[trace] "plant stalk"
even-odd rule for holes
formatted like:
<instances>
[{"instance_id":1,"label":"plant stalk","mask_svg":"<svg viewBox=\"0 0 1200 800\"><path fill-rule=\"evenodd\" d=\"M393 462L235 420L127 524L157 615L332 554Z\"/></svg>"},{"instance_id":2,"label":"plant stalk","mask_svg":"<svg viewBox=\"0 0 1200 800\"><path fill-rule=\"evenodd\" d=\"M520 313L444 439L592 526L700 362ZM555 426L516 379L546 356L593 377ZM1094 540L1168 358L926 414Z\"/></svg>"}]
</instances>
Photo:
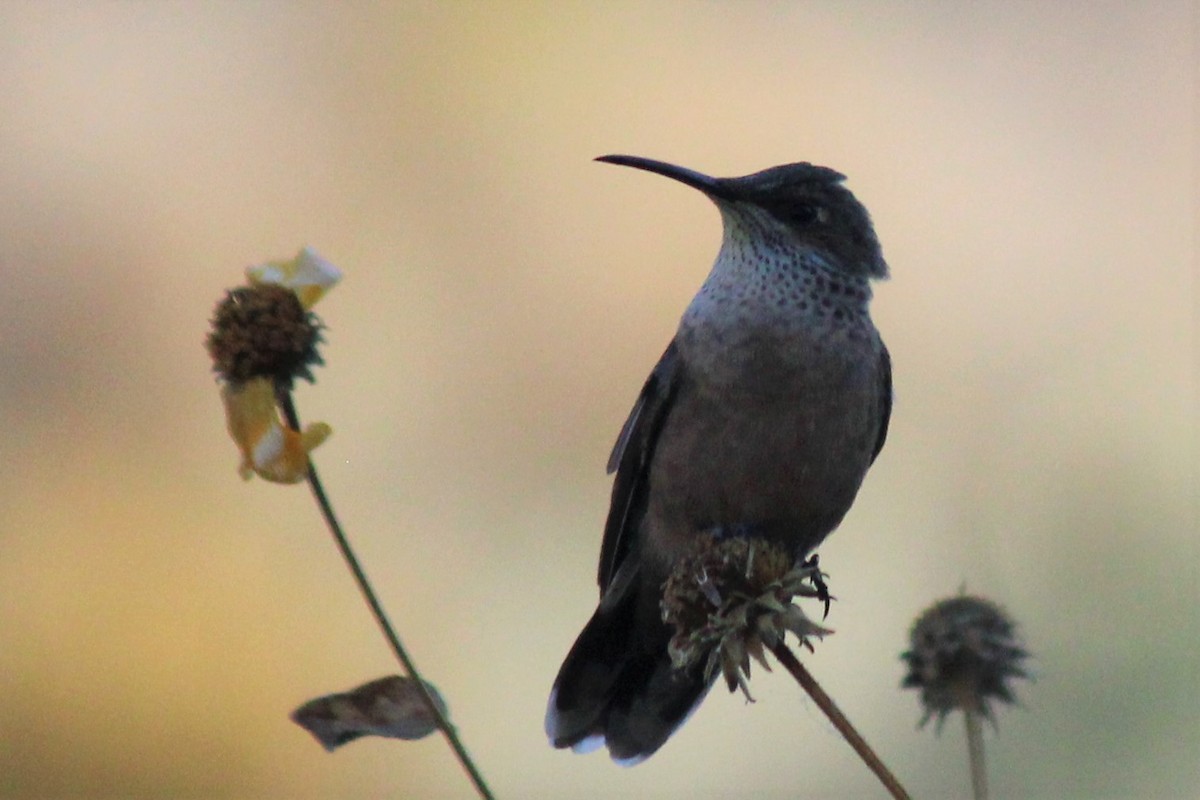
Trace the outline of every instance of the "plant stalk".
<instances>
[{"instance_id":1,"label":"plant stalk","mask_svg":"<svg viewBox=\"0 0 1200 800\"><path fill-rule=\"evenodd\" d=\"M461 741L455 728L433 699L415 665L396 633L345 534L326 495L311 458L307 480L328 527L365 600L395 655L410 679L414 681L421 697L480 796L485 800L494 800L494 796ZM288 426L300 431L300 423L290 391L278 391L279 398Z\"/></svg>"},{"instance_id":2,"label":"plant stalk","mask_svg":"<svg viewBox=\"0 0 1200 800\"><path fill-rule=\"evenodd\" d=\"M967 705L964 710L968 749L969 762L974 800L988 800L988 791L982 728L982 716L979 711Z\"/></svg>"},{"instance_id":3,"label":"plant stalk","mask_svg":"<svg viewBox=\"0 0 1200 800\"><path fill-rule=\"evenodd\" d=\"M787 669L834 725L864 762L879 779L891 796L897 800L911 800L910 796L896 778L852 725L830 697L820 686L781 639L771 649L776 657Z\"/></svg>"}]
</instances>

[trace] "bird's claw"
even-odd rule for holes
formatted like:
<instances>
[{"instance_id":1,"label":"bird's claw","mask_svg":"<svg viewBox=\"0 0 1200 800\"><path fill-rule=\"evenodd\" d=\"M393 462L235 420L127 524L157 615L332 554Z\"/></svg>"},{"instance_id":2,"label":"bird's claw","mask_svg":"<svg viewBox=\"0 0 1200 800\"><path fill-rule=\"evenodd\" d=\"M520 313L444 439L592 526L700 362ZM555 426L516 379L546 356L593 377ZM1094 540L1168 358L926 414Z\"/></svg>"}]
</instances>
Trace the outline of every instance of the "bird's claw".
<instances>
[{"instance_id":1,"label":"bird's claw","mask_svg":"<svg viewBox=\"0 0 1200 800\"><path fill-rule=\"evenodd\" d=\"M803 563L802 567L815 569L815 573L812 578L812 582L817 592L817 599L824 604L824 610L823 619L827 619L833 597L828 591L828 587L824 580L819 568L819 556L815 553Z\"/></svg>"}]
</instances>

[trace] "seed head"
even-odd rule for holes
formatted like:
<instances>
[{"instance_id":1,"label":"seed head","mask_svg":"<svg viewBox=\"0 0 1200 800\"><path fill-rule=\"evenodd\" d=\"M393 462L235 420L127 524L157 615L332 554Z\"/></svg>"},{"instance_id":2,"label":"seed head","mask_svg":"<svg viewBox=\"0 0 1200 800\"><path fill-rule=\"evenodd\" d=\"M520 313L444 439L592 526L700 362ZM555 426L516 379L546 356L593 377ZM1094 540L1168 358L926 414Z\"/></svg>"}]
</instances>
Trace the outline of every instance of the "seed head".
<instances>
[{"instance_id":1,"label":"seed head","mask_svg":"<svg viewBox=\"0 0 1200 800\"><path fill-rule=\"evenodd\" d=\"M229 290L216 309L206 344L217 374L227 382L236 385L254 378L266 377L282 388L289 389L297 376L312 381L311 366L321 364L322 360L316 348L321 339L321 325L317 317L303 307L295 291L279 284L258 283Z\"/></svg>"},{"instance_id":2,"label":"seed head","mask_svg":"<svg viewBox=\"0 0 1200 800\"><path fill-rule=\"evenodd\" d=\"M814 561L799 563L781 547L761 538L735 536L722 538L708 534L700 539L694 553L680 562L665 583L662 604L663 620L676 628L667 648L675 668L682 671L704 661L705 677L710 680L719 668L731 692L739 687L750 701L747 682L752 656L768 671L763 649L777 646L789 630L810 650L809 636L821 637L833 632L811 621L793 601L794 596L826 598L821 574Z\"/></svg>"},{"instance_id":3,"label":"seed head","mask_svg":"<svg viewBox=\"0 0 1200 800\"><path fill-rule=\"evenodd\" d=\"M997 699L1006 703L1016 702L1008 681L1015 678L1029 678L1020 663L1029 654L1016 643L1014 624L998 606L982 598L963 595L942 600L923 613L915 622L910 633L910 649L901 655L909 670L902 683L903 688L921 689L921 702L925 710L920 726L936 715L939 730L946 716L955 709L976 711L993 720L990 701Z\"/></svg>"}]
</instances>

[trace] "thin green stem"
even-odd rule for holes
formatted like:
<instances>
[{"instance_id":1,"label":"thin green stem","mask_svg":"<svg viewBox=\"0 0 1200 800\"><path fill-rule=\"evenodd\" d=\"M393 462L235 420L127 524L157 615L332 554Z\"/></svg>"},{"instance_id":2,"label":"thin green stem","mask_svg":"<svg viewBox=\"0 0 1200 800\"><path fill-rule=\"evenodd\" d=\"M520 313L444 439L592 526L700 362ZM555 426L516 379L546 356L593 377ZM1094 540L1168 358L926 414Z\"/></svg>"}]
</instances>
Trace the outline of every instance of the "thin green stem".
<instances>
[{"instance_id":1,"label":"thin green stem","mask_svg":"<svg viewBox=\"0 0 1200 800\"><path fill-rule=\"evenodd\" d=\"M887 791L897 800L911 800L908 793L840 710L829 695L824 691L808 671L799 661L784 642L781 640L772 647L772 652L816 703L864 762L879 779Z\"/></svg>"},{"instance_id":2,"label":"thin green stem","mask_svg":"<svg viewBox=\"0 0 1200 800\"><path fill-rule=\"evenodd\" d=\"M965 719L969 761L974 800L988 800L988 791L982 728L982 714L968 705L965 709Z\"/></svg>"},{"instance_id":3,"label":"thin green stem","mask_svg":"<svg viewBox=\"0 0 1200 800\"><path fill-rule=\"evenodd\" d=\"M463 768L473 783L480 797L486 800L494 800L494 796L461 741L455 728L438 706L387 616L374 590L338 521L317 474L315 466L310 460L308 478L309 485L334 539L362 594L391 648L409 677L413 680L422 698ZM288 424L295 430L300 430L300 423L290 391L281 391L277 393Z\"/></svg>"}]
</instances>

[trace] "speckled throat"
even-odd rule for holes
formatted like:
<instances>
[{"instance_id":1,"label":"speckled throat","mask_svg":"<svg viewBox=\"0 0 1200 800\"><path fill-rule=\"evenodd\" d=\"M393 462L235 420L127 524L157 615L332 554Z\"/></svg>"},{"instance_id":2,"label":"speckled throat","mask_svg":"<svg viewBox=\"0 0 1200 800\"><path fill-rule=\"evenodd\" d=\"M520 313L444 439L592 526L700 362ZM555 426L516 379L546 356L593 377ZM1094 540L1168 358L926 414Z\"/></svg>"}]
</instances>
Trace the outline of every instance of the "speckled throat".
<instances>
[{"instance_id":1,"label":"speckled throat","mask_svg":"<svg viewBox=\"0 0 1200 800\"><path fill-rule=\"evenodd\" d=\"M823 374L833 381L837 373L863 362L864 352L878 352L880 340L868 312L872 294L867 277L848 273L834 255L793 235L770 215L755 206L738 204L721 206L726 229L722 246L711 272L683 315L676 338L688 366L708 383L736 385L742 391L786 392L793 383L811 384Z\"/></svg>"}]
</instances>

